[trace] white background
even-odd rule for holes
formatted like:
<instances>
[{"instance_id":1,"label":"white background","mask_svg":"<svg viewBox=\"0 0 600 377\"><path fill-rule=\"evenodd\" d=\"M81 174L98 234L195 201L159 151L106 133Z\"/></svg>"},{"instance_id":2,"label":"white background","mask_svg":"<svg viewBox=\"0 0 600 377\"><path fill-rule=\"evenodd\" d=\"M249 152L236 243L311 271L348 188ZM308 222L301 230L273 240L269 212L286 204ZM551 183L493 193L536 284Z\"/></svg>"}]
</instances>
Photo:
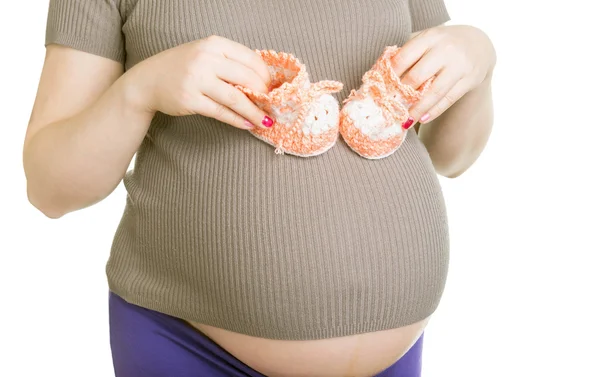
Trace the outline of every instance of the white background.
<instances>
[{"instance_id":1,"label":"white background","mask_svg":"<svg viewBox=\"0 0 600 377\"><path fill-rule=\"evenodd\" d=\"M483 156L466 174L454 180L442 179L451 225L451 268L444 297L426 332L423 377L454 376L600 376L598 357L600 353L600 236L599 173L600 105L598 5L591 1L516 1L446 0L454 23L474 24L487 31L495 43L499 57L494 82L496 117L493 135ZM28 205L21 162L22 142L43 61L47 0L1 2L0 9L0 191L0 361L0 376L112 376L107 319L107 289L104 267L125 200L122 186L99 205L51 221Z\"/></svg>"}]
</instances>

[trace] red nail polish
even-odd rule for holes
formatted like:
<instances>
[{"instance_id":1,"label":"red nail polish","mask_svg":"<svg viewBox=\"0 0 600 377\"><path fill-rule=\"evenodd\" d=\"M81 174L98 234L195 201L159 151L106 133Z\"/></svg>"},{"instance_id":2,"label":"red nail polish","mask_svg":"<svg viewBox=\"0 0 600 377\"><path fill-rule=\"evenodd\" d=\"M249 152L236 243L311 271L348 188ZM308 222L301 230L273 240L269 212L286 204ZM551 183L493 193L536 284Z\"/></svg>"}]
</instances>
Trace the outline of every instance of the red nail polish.
<instances>
[{"instance_id":1,"label":"red nail polish","mask_svg":"<svg viewBox=\"0 0 600 377\"><path fill-rule=\"evenodd\" d=\"M406 130L410 128L414 122L414 118L411 117L410 116L402 126L402 128Z\"/></svg>"},{"instance_id":2,"label":"red nail polish","mask_svg":"<svg viewBox=\"0 0 600 377\"><path fill-rule=\"evenodd\" d=\"M274 122L273 119L268 116L265 115L265 116L262 121L262 124L266 127L270 127L272 126Z\"/></svg>"}]
</instances>

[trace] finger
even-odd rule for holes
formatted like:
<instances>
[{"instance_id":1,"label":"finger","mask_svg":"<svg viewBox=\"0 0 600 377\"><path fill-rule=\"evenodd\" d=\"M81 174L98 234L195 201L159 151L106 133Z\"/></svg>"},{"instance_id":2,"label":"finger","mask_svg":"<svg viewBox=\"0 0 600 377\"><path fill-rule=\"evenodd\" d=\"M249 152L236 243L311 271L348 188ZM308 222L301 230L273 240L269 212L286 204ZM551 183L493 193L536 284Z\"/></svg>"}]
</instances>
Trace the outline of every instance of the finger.
<instances>
[{"instance_id":1,"label":"finger","mask_svg":"<svg viewBox=\"0 0 600 377\"><path fill-rule=\"evenodd\" d=\"M408 41L398 52L391 60L392 66L396 74L401 77L414 65L419 61L424 54L428 52L431 46L429 38L419 36Z\"/></svg>"},{"instance_id":2,"label":"finger","mask_svg":"<svg viewBox=\"0 0 600 377\"><path fill-rule=\"evenodd\" d=\"M425 124L430 122L438 117L451 106L459 100L468 92L469 88L468 82L464 79L461 79L436 103L434 104L418 118L414 119L420 119L419 123Z\"/></svg>"},{"instance_id":3,"label":"finger","mask_svg":"<svg viewBox=\"0 0 600 377\"><path fill-rule=\"evenodd\" d=\"M428 113L431 108L440 101L445 98L452 89L461 78L461 75L449 70L442 70L433 81L430 88L425 92L423 97L409 109L410 116L416 120L420 120L424 114Z\"/></svg>"},{"instance_id":4,"label":"finger","mask_svg":"<svg viewBox=\"0 0 600 377\"><path fill-rule=\"evenodd\" d=\"M244 45L226 38L220 37L211 37L218 43L214 43L219 46L219 52L229 59L238 62L251 69L262 79L267 87L271 81L271 77L267 65L256 52Z\"/></svg>"},{"instance_id":5,"label":"finger","mask_svg":"<svg viewBox=\"0 0 600 377\"><path fill-rule=\"evenodd\" d=\"M268 89L263 79L257 75L255 71L237 62L224 58L218 60L215 66L215 74L221 79L233 85L240 85L261 93L267 93Z\"/></svg>"},{"instance_id":6,"label":"finger","mask_svg":"<svg viewBox=\"0 0 600 377\"><path fill-rule=\"evenodd\" d=\"M215 79L206 83L203 93L214 101L230 109L234 112L242 116L256 126L266 128L272 126L273 121L265 112L260 109L243 93L231 85L223 81Z\"/></svg>"},{"instance_id":7,"label":"finger","mask_svg":"<svg viewBox=\"0 0 600 377\"><path fill-rule=\"evenodd\" d=\"M194 110L196 113L216 119L222 122L238 128L246 130L253 129L254 125L235 112L221 104L218 103L206 96L201 95L198 99Z\"/></svg>"},{"instance_id":8,"label":"finger","mask_svg":"<svg viewBox=\"0 0 600 377\"><path fill-rule=\"evenodd\" d=\"M430 78L439 73L443 68L444 58L439 54L432 51L429 51L422 56L419 61L406 72L401 79L402 83L410 86L415 89L417 89Z\"/></svg>"}]
</instances>

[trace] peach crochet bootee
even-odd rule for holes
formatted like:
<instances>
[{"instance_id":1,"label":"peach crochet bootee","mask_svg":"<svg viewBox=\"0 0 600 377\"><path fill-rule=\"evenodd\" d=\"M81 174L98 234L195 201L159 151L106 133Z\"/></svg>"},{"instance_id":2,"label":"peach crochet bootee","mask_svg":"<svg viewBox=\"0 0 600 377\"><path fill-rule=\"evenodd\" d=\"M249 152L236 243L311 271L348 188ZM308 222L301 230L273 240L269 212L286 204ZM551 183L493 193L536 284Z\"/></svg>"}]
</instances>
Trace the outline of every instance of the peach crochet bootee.
<instances>
[{"instance_id":1,"label":"peach crochet bootee","mask_svg":"<svg viewBox=\"0 0 600 377\"><path fill-rule=\"evenodd\" d=\"M270 50L256 50L268 66L271 76L271 86L267 94L257 92L241 86L235 86L242 91L260 108L274 119L274 124L269 129L257 128L249 130L253 135L276 148L275 152L279 154L286 153L302 157L316 156L325 152L335 144L339 136L339 102L330 94L341 91L344 86L341 82L326 80L315 83L310 82L305 66L293 55L283 52L277 52Z\"/></svg>"},{"instance_id":2,"label":"peach crochet bootee","mask_svg":"<svg viewBox=\"0 0 600 377\"><path fill-rule=\"evenodd\" d=\"M433 78L428 79L418 90L402 83L393 69L391 60L401 49L396 46L387 46L372 68L363 75L361 88L351 91L340 113L339 104L331 94L342 90L343 84L337 81L325 80L315 83L310 82L305 66L291 54L269 50L256 50L268 67L271 75L271 86L266 95L241 86L235 86L246 94L256 105L276 120L272 127L267 129L255 128L248 131L258 138L276 147L275 152L279 154L290 154L303 157L316 156L329 150L336 142L340 133L349 147L361 156L370 159L379 159L390 155L400 147L408 131L403 129L402 125L408 118L408 110L411 105L418 101L430 86Z\"/></svg>"},{"instance_id":3,"label":"peach crochet bootee","mask_svg":"<svg viewBox=\"0 0 600 377\"><path fill-rule=\"evenodd\" d=\"M420 88L416 90L409 86L401 83L400 79L394 71L391 60L401 49L396 46L388 46L371 69L363 75L361 87L357 90L352 90L348 98L344 100L344 104L340 116L340 133L350 148L363 157L370 159L377 159L389 156L398 149L404 140L408 131L401 127L409 117L408 108L420 99L425 91L430 87L433 78L428 79Z\"/></svg>"}]
</instances>

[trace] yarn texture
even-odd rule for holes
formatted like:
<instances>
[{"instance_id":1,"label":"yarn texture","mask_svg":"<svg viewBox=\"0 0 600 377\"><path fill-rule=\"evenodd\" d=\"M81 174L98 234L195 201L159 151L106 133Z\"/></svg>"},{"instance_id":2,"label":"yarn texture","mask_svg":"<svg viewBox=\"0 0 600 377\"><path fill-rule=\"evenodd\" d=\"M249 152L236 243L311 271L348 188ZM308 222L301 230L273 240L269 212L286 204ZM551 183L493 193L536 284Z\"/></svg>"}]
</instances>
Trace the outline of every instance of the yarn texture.
<instances>
[{"instance_id":1,"label":"yarn texture","mask_svg":"<svg viewBox=\"0 0 600 377\"><path fill-rule=\"evenodd\" d=\"M275 122L269 129L255 128L249 131L256 137L276 147L276 153L281 154L286 153L302 157L316 156L325 152L336 143L339 133L339 104L330 93L335 93L342 90L343 84L336 81L325 80L315 83L311 83L305 67L298 59L291 54L269 50L257 51L268 67L271 77L271 84L267 95L244 87L238 86L257 106L274 118Z\"/></svg>"},{"instance_id":2,"label":"yarn texture","mask_svg":"<svg viewBox=\"0 0 600 377\"><path fill-rule=\"evenodd\" d=\"M329 150L336 142L340 133L350 148L363 157L370 159L377 159L387 157L397 150L405 139L407 131L402 128L402 124L408 119L410 106L419 100L432 83L433 77L429 79L417 90L403 83L394 71L391 60L401 49L397 46L387 46L372 68L363 75L361 88L352 91L344 101L344 106L340 115L339 104L331 94L343 90L343 84L337 81L327 80L311 83L304 64L291 54L269 50L256 50L267 65L271 76L271 83L267 95L238 85L236 87L245 93L256 105L275 119L275 123L270 129L256 128L249 131L256 137L276 147L276 154L290 154L303 157L316 156Z\"/></svg>"},{"instance_id":3,"label":"yarn texture","mask_svg":"<svg viewBox=\"0 0 600 377\"><path fill-rule=\"evenodd\" d=\"M396 151L403 142L408 131L403 129L402 124L409 118L409 107L422 98L424 92L430 87L434 77L428 79L417 91L408 85L402 83L400 78L394 71L391 60L401 49L397 46L387 46L382 54L372 68L363 75L361 87L357 90L352 90L349 96L345 99L340 118L340 132L345 142L357 153L363 157L370 159L377 159L387 157Z\"/></svg>"}]
</instances>

